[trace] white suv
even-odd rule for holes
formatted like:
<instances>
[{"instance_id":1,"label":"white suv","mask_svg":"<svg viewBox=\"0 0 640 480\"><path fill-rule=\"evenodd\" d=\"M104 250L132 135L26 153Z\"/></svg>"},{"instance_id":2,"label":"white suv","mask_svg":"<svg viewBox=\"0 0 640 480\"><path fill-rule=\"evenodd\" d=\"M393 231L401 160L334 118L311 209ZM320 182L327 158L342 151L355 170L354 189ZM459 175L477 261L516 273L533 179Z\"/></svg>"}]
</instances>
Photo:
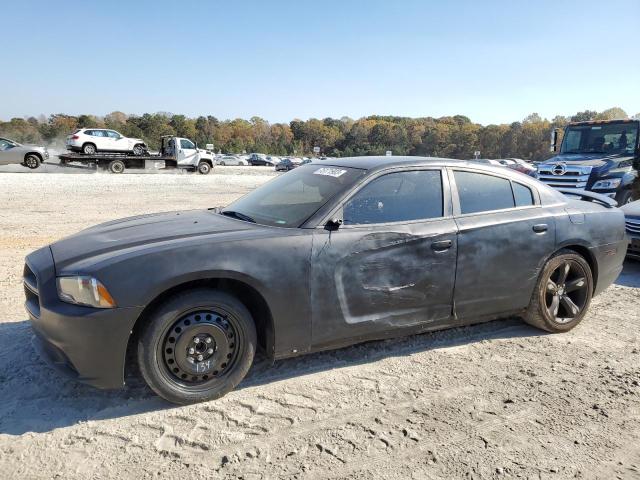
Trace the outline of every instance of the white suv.
<instances>
[{"instance_id":1,"label":"white suv","mask_svg":"<svg viewBox=\"0 0 640 480\"><path fill-rule=\"evenodd\" d=\"M66 138L66 145L68 150L81 152L88 155L92 155L98 152L117 152L132 153L139 156L147 153L147 148L143 140L139 139L128 138L113 130L105 129L87 128L83 128L77 130Z\"/></svg>"}]
</instances>

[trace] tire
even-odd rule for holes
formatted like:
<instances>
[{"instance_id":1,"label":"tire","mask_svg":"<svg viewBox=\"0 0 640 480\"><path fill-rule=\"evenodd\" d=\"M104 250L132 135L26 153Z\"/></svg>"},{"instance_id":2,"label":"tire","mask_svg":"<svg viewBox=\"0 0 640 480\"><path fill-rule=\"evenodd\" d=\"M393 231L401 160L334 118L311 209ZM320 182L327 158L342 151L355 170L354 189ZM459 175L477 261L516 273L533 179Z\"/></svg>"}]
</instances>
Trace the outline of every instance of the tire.
<instances>
[{"instance_id":1,"label":"tire","mask_svg":"<svg viewBox=\"0 0 640 480\"><path fill-rule=\"evenodd\" d=\"M144 145L142 144L135 144L132 151L135 156L143 156L146 151L146 149Z\"/></svg>"},{"instance_id":2,"label":"tire","mask_svg":"<svg viewBox=\"0 0 640 480\"><path fill-rule=\"evenodd\" d=\"M593 278L590 266L582 256L571 250L563 249L552 256L546 263L539 276L530 304L524 317L525 321L531 325L546 331L554 333L565 332L570 330L580 323L586 314L593 294Z\"/></svg>"},{"instance_id":3,"label":"tire","mask_svg":"<svg viewBox=\"0 0 640 480\"><path fill-rule=\"evenodd\" d=\"M91 143L85 143L82 147L82 153L88 155L94 155L97 151L97 149L95 145Z\"/></svg>"},{"instance_id":4,"label":"tire","mask_svg":"<svg viewBox=\"0 0 640 480\"><path fill-rule=\"evenodd\" d=\"M174 295L158 306L150 316L138 340L137 355L139 368L145 381L153 391L170 402L178 404L187 404L217 399L234 389L246 375L253 361L257 343L257 337L254 322L247 308L236 298L224 292L206 288L199 288Z\"/></svg>"},{"instance_id":5,"label":"tire","mask_svg":"<svg viewBox=\"0 0 640 480\"><path fill-rule=\"evenodd\" d=\"M41 159L38 155L34 154L27 154L24 159L24 166L25 166L30 169L37 169L41 164Z\"/></svg>"},{"instance_id":6,"label":"tire","mask_svg":"<svg viewBox=\"0 0 640 480\"><path fill-rule=\"evenodd\" d=\"M633 201L634 200L633 196L633 192L629 189L625 189L617 193L615 199L618 204L618 206L622 206L627 204Z\"/></svg>"},{"instance_id":7,"label":"tire","mask_svg":"<svg viewBox=\"0 0 640 480\"><path fill-rule=\"evenodd\" d=\"M209 174L211 170L211 167L208 162L204 161L201 161L198 165L197 170L199 174L205 175Z\"/></svg>"},{"instance_id":8,"label":"tire","mask_svg":"<svg viewBox=\"0 0 640 480\"><path fill-rule=\"evenodd\" d=\"M125 164L122 160L116 159L118 160L113 160L109 163L107 169L108 167L109 172L116 174L120 174L123 173L126 168Z\"/></svg>"}]
</instances>

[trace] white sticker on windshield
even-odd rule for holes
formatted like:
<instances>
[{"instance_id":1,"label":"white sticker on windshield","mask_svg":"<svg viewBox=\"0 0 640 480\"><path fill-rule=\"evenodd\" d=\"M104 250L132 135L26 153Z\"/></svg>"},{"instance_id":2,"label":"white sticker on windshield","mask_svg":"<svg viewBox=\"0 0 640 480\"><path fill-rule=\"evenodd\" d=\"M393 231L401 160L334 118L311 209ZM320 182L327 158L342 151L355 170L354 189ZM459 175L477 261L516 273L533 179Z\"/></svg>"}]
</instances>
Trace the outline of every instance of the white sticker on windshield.
<instances>
[{"instance_id":1,"label":"white sticker on windshield","mask_svg":"<svg viewBox=\"0 0 640 480\"><path fill-rule=\"evenodd\" d=\"M342 169L325 167L322 167L315 171L314 174L335 177L339 177L345 173L346 173L346 170Z\"/></svg>"}]
</instances>

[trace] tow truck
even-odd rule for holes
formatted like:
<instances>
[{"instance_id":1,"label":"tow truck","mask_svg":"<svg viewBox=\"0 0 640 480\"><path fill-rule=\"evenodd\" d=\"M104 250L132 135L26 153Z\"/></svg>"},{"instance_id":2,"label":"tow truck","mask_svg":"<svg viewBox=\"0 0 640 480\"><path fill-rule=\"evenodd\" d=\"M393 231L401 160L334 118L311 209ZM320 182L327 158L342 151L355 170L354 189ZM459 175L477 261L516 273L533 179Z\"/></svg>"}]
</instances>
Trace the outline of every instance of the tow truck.
<instances>
[{"instance_id":1,"label":"tow truck","mask_svg":"<svg viewBox=\"0 0 640 480\"><path fill-rule=\"evenodd\" d=\"M596 192L615 199L619 206L632 202L637 194L632 187L640 168L640 120L609 120L607 121L592 121L571 123L564 128L564 134L558 154L548 160L537 164L536 178L552 187L560 189L571 189ZM559 129L554 129L551 134L551 151L556 153L559 134Z\"/></svg>"},{"instance_id":2,"label":"tow truck","mask_svg":"<svg viewBox=\"0 0 640 480\"><path fill-rule=\"evenodd\" d=\"M94 166L95 168L118 174L124 172L127 168L144 169L180 169L199 173L205 175L211 172L214 165L214 156L211 151L198 148L195 142L185 138L167 135L161 137L161 150L156 154L140 155L136 156L123 153L96 153L92 154L76 153L68 153L59 155L60 165L68 165L74 163L79 163L86 166Z\"/></svg>"}]
</instances>

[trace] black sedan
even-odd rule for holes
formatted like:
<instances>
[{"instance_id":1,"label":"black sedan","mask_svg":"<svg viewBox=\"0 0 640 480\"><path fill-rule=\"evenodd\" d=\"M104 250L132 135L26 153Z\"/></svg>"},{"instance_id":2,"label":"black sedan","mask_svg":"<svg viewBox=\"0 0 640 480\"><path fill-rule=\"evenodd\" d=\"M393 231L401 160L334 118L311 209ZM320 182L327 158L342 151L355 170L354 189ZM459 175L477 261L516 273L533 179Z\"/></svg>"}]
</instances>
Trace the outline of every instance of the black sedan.
<instances>
[{"instance_id":1,"label":"black sedan","mask_svg":"<svg viewBox=\"0 0 640 480\"><path fill-rule=\"evenodd\" d=\"M277 171L285 171L285 172L293 169L297 167L298 166L289 159L285 158L280 161L275 167L276 172Z\"/></svg>"},{"instance_id":2,"label":"black sedan","mask_svg":"<svg viewBox=\"0 0 640 480\"><path fill-rule=\"evenodd\" d=\"M595 193L589 202L569 198L533 179L508 169L464 161L408 157L361 157L304 165L274 179L222 209L144 215L95 226L29 254L24 270L25 300L37 342L46 356L79 380L101 388L123 387L126 359L133 358L150 387L170 402L187 403L218 398L233 389L246 375L258 346L273 360L370 340L470 324L513 315L549 332L566 332L583 320L592 297L607 288L621 272L626 246L623 213Z\"/></svg>"}]
</instances>

